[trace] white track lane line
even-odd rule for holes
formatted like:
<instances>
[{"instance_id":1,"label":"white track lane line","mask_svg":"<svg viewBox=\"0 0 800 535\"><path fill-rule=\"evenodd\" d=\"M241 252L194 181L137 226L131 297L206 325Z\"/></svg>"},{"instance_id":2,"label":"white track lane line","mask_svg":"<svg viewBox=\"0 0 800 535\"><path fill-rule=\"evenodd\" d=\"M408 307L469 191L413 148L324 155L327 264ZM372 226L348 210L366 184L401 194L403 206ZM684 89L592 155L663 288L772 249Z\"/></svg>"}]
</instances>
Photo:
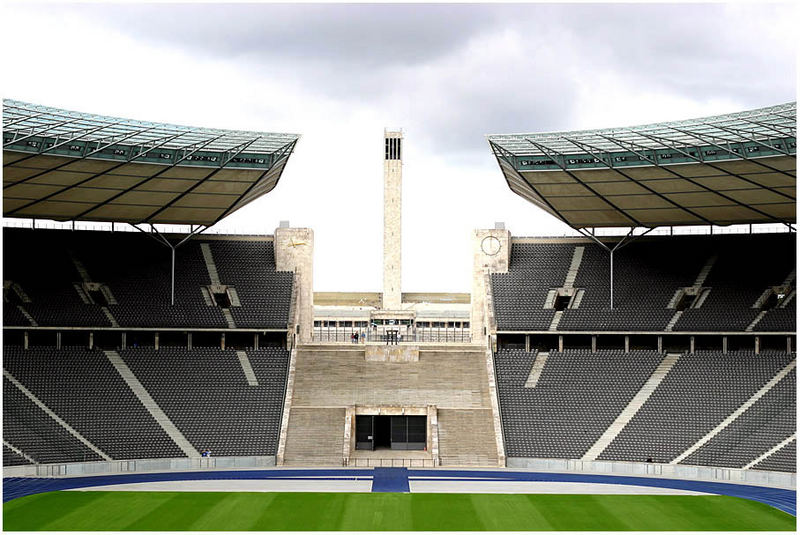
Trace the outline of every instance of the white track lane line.
<instances>
[{"instance_id":1,"label":"white track lane line","mask_svg":"<svg viewBox=\"0 0 800 535\"><path fill-rule=\"evenodd\" d=\"M648 495L703 495L708 493L658 487L612 484L560 482L524 481L428 481L410 480L410 492L439 493L505 493L512 494L516 493L533 494L625 494Z\"/></svg>"},{"instance_id":2,"label":"white track lane line","mask_svg":"<svg viewBox=\"0 0 800 535\"><path fill-rule=\"evenodd\" d=\"M287 480L262 479L204 480L165 481L96 486L70 489L74 491L161 491L174 492L178 491L197 492L371 492L372 482L371 478L362 480Z\"/></svg>"}]
</instances>

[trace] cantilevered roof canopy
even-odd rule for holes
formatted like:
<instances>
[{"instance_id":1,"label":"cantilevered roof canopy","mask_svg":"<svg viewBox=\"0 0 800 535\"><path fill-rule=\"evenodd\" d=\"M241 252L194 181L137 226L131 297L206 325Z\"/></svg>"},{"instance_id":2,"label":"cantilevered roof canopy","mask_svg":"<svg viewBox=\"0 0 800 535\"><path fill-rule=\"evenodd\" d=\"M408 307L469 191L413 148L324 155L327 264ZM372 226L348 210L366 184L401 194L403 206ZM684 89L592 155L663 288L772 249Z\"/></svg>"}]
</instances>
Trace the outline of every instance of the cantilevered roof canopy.
<instances>
[{"instance_id":1,"label":"cantilevered roof canopy","mask_svg":"<svg viewBox=\"0 0 800 535\"><path fill-rule=\"evenodd\" d=\"M11 100L3 100L3 217L9 217L142 223L163 223L211 225L275 187L299 137L292 134L222 130L152 123L69 111Z\"/></svg>"},{"instance_id":2,"label":"cantilevered roof canopy","mask_svg":"<svg viewBox=\"0 0 800 535\"><path fill-rule=\"evenodd\" d=\"M705 118L624 128L550 133L488 135L488 141L510 188L516 193L575 228L600 227L653 227L665 225L721 225L759 223L795 223L796 216L796 102L761 109Z\"/></svg>"}]
</instances>

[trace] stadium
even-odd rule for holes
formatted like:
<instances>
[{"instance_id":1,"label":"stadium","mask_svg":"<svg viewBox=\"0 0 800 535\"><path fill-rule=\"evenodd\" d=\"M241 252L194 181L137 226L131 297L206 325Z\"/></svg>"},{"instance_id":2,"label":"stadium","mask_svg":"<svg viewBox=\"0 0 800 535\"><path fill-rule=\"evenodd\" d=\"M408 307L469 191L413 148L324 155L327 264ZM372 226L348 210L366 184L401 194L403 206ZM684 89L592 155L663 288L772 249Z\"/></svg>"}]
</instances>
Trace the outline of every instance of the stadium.
<instances>
[{"instance_id":1,"label":"stadium","mask_svg":"<svg viewBox=\"0 0 800 535\"><path fill-rule=\"evenodd\" d=\"M581 233L582 237L516 237L502 224L474 231L471 294L403 293L401 268L403 131L384 131L384 287L382 293L313 292L314 230L283 223L270 235L225 235L204 233L227 215L274 190L300 138L297 134L218 130L115 118L3 100L3 216L29 222L29 227L3 228L3 473L4 530L794 530L796 525L796 265L795 261L796 103L724 115L616 129L486 136L509 189ZM102 232L74 228L86 221L106 224ZM713 234L730 224L746 228L743 234ZM43 228L37 220L63 221L65 229ZM687 226L708 226L706 235L681 233ZM757 232L762 224L779 224L786 232Z\"/></svg>"}]
</instances>

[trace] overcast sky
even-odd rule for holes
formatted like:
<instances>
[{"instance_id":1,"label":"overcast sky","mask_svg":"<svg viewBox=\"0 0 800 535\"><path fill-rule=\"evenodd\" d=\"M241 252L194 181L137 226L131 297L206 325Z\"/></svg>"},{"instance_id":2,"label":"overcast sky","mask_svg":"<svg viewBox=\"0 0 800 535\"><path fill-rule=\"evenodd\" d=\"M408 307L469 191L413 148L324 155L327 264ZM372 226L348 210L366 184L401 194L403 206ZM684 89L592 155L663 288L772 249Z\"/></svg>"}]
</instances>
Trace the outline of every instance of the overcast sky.
<instances>
[{"instance_id":1,"label":"overcast sky","mask_svg":"<svg viewBox=\"0 0 800 535\"><path fill-rule=\"evenodd\" d=\"M319 291L381 291L382 242L382 139L384 127L402 127L405 133L403 211L403 291L470 291L471 270L470 232L503 220L514 235L563 235L571 229L509 191L485 140L484 134L599 128L696 117L782 103L796 99L797 9L791 4L674 4L670 5L602 4L377 5L169 4L25 4L4 4L2 13L3 97L88 112L195 126L300 133L302 137L276 190L219 223L219 227L271 233L281 220L315 229L315 290Z\"/></svg>"}]
</instances>

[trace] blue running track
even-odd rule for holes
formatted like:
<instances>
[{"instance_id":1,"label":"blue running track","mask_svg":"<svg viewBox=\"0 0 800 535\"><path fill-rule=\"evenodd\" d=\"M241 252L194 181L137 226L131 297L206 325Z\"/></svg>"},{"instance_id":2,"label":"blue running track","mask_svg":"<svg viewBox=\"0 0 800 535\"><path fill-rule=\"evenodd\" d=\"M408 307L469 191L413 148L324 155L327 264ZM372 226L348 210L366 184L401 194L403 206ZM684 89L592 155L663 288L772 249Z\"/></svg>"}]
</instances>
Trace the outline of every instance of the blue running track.
<instances>
[{"instance_id":1,"label":"blue running track","mask_svg":"<svg viewBox=\"0 0 800 535\"><path fill-rule=\"evenodd\" d=\"M796 516L796 490L725 483L643 477L561 473L551 473L491 470L436 470L393 468L376 468L372 469L286 469L197 472L178 472L54 478L3 478L3 502L24 496L46 492L106 485L169 481L252 479L301 480L373 480L372 492L409 492L409 481L480 481L507 482L520 481L565 482L634 485L677 489L738 497L761 502Z\"/></svg>"}]
</instances>

